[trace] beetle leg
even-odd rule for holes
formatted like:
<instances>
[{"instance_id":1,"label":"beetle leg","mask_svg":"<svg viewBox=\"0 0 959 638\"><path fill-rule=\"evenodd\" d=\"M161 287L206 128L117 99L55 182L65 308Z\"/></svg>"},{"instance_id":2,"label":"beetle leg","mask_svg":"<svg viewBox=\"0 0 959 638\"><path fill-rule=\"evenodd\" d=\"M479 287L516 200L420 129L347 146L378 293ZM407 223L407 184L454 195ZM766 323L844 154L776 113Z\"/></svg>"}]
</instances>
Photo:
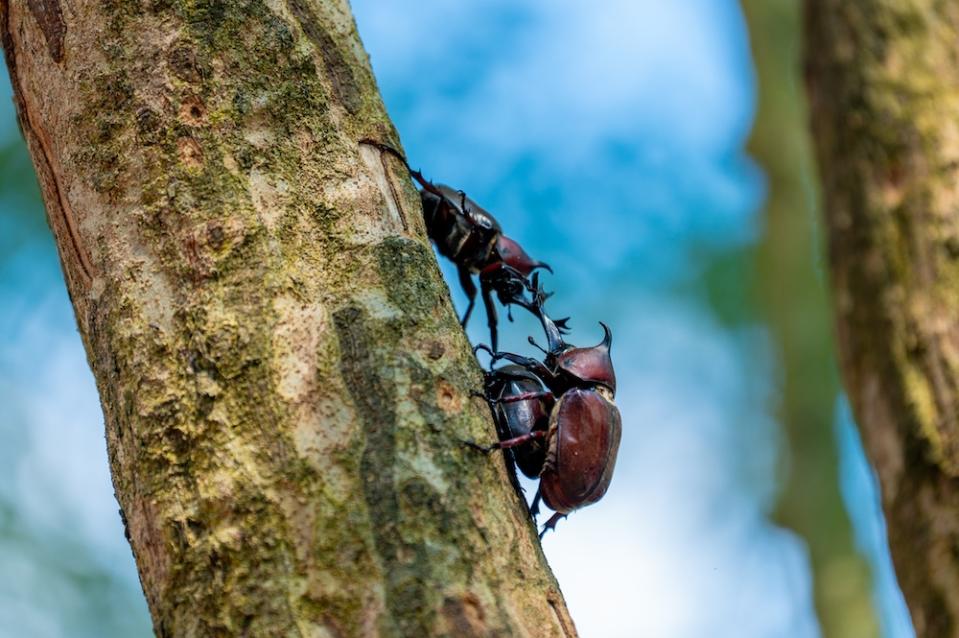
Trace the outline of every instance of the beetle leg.
<instances>
[{"instance_id":1,"label":"beetle leg","mask_svg":"<svg viewBox=\"0 0 959 638\"><path fill-rule=\"evenodd\" d=\"M547 432L542 430L536 430L520 436L495 443L490 446L491 449L507 449L520 446L536 439L546 438Z\"/></svg>"},{"instance_id":2,"label":"beetle leg","mask_svg":"<svg viewBox=\"0 0 959 638\"><path fill-rule=\"evenodd\" d=\"M459 281L468 299L468 305L460 323L464 330L475 304L477 290L472 278L469 268L459 264L458 271Z\"/></svg>"},{"instance_id":3,"label":"beetle leg","mask_svg":"<svg viewBox=\"0 0 959 638\"><path fill-rule=\"evenodd\" d=\"M487 322L489 327L491 338L491 346L493 351L496 351L498 339L497 328L497 314L491 294L492 292L489 282L481 277L480 284L483 300L487 316Z\"/></svg>"},{"instance_id":4,"label":"beetle leg","mask_svg":"<svg viewBox=\"0 0 959 638\"><path fill-rule=\"evenodd\" d=\"M512 353L496 352L491 355L493 362L504 359L520 366L528 370L542 380L548 387L552 387L557 381L556 375L547 368L545 364L535 359L518 355Z\"/></svg>"},{"instance_id":5,"label":"beetle leg","mask_svg":"<svg viewBox=\"0 0 959 638\"><path fill-rule=\"evenodd\" d=\"M544 431L538 430L514 438L496 442L488 446L483 446L471 441L462 441L467 445L472 448L487 454L499 449L507 449L520 446L536 439L544 438L548 434Z\"/></svg>"},{"instance_id":6,"label":"beetle leg","mask_svg":"<svg viewBox=\"0 0 959 638\"><path fill-rule=\"evenodd\" d=\"M541 492L538 487L530 508L530 513L535 523L535 521L539 514L540 510Z\"/></svg>"},{"instance_id":7,"label":"beetle leg","mask_svg":"<svg viewBox=\"0 0 959 638\"><path fill-rule=\"evenodd\" d=\"M496 291L501 304L508 307L513 304L521 306L534 314L536 313L535 305L525 300L523 296L524 290L535 292L527 278L520 271L500 261L488 265L479 272L481 283L486 280L490 288Z\"/></svg>"},{"instance_id":8,"label":"beetle leg","mask_svg":"<svg viewBox=\"0 0 959 638\"><path fill-rule=\"evenodd\" d=\"M475 345L472 349L473 355L476 356L477 352L482 351L486 352L492 357L496 355L495 351L488 346L482 343Z\"/></svg>"},{"instance_id":9,"label":"beetle leg","mask_svg":"<svg viewBox=\"0 0 959 638\"><path fill-rule=\"evenodd\" d=\"M536 439L546 438L547 431L537 430L520 436L502 441L497 442L488 447L489 451L500 449L507 449L520 446Z\"/></svg>"},{"instance_id":10,"label":"beetle leg","mask_svg":"<svg viewBox=\"0 0 959 638\"><path fill-rule=\"evenodd\" d=\"M552 515L549 520L545 523L543 528L539 536L541 540L548 530L549 531L554 530L556 525L558 521L563 519L567 517L567 514L562 514L557 512Z\"/></svg>"},{"instance_id":11,"label":"beetle leg","mask_svg":"<svg viewBox=\"0 0 959 638\"><path fill-rule=\"evenodd\" d=\"M554 398L553 392L548 391L542 391L538 392L527 392L496 399L487 399L492 403L498 403L498 404L515 402L538 398Z\"/></svg>"},{"instance_id":12,"label":"beetle leg","mask_svg":"<svg viewBox=\"0 0 959 638\"><path fill-rule=\"evenodd\" d=\"M532 358L506 352L492 352L491 357L494 361L505 360L509 361L531 371L535 371L539 368L545 368L544 364Z\"/></svg>"},{"instance_id":13,"label":"beetle leg","mask_svg":"<svg viewBox=\"0 0 959 638\"><path fill-rule=\"evenodd\" d=\"M522 367L528 371L541 381L556 394L559 381L558 375L554 373L543 363L535 359L511 353L503 352L497 352L484 344L479 344L473 347L474 357L478 351L485 351L491 357L490 366L490 370L487 374L495 375L500 373L500 370L491 367L498 361L504 359Z\"/></svg>"}]
</instances>

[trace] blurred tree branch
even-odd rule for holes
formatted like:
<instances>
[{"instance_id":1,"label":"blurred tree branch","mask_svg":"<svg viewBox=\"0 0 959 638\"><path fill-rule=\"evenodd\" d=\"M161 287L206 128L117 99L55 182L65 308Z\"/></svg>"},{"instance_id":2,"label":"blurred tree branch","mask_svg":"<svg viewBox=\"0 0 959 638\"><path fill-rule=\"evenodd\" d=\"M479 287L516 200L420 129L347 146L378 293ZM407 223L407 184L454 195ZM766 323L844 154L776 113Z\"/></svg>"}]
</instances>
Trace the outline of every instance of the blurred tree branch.
<instances>
[{"instance_id":1,"label":"blurred tree branch","mask_svg":"<svg viewBox=\"0 0 959 638\"><path fill-rule=\"evenodd\" d=\"M458 440L495 438L485 403L469 395L482 382L423 230L419 198L401 167L355 141L368 136L397 144L347 5L340 0L80 0L63 5L57 0L0 1L0 29L20 123L34 160L80 330L101 395L113 478L158 636L572 636L576 633L536 539L535 532L498 459L479 456Z\"/></svg>"},{"instance_id":2,"label":"blurred tree branch","mask_svg":"<svg viewBox=\"0 0 959 638\"><path fill-rule=\"evenodd\" d=\"M838 453L834 427L836 402L839 392L826 287L816 276L815 261L819 240L813 207L814 173L800 74L800 44L801 6L790 0L743 0L758 77L759 109L749 148L767 173L769 189L757 266L763 311L775 336L784 369L780 413L788 441L785 488L776 513L782 523L798 532L808 543L812 562L816 607L824 635L833 638L861 638L878 634L871 598L870 572L854 545L852 529L840 493Z\"/></svg>"},{"instance_id":3,"label":"blurred tree branch","mask_svg":"<svg viewBox=\"0 0 959 638\"><path fill-rule=\"evenodd\" d=\"M806 63L814 133L824 192L836 320L843 375L869 455L879 474L894 564L918 634L934 638L959 637L959 321L959 108L959 66L955 60L959 35L959 4L954 2L806 0Z\"/></svg>"},{"instance_id":4,"label":"blurred tree branch","mask_svg":"<svg viewBox=\"0 0 959 638\"><path fill-rule=\"evenodd\" d=\"M812 163L799 75L799 48L800 7L794 2L779 0L744 0L759 81L759 111L749 148L766 171L769 181L763 240L759 251L757 268L764 311L779 345L784 371L780 416L786 429L788 444L785 489L776 512L779 520L802 535L809 545L814 579L816 605L824 636L856 638L877 635L878 631L872 607L869 569L853 544L853 535L839 489L838 452L834 432L835 406L840 387L833 366L834 357L825 284L817 279L814 262L818 241L812 206Z\"/></svg>"}]
</instances>

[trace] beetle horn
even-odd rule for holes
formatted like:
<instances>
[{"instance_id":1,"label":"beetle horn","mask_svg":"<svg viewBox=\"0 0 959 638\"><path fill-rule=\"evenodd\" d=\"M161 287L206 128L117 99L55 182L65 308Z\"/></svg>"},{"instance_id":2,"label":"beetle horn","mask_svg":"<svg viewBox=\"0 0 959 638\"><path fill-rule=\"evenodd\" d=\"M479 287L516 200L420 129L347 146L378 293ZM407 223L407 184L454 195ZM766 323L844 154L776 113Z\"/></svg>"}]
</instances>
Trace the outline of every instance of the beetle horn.
<instances>
[{"instance_id":1,"label":"beetle horn","mask_svg":"<svg viewBox=\"0 0 959 638\"><path fill-rule=\"evenodd\" d=\"M550 265L544 262L538 261L533 265L533 269L541 269L545 270L551 274L554 274L554 272Z\"/></svg>"},{"instance_id":2,"label":"beetle horn","mask_svg":"<svg viewBox=\"0 0 959 638\"><path fill-rule=\"evenodd\" d=\"M566 317L562 319L553 320L558 329L561 334L570 334L570 329L568 325L570 317Z\"/></svg>"},{"instance_id":3,"label":"beetle horn","mask_svg":"<svg viewBox=\"0 0 959 638\"><path fill-rule=\"evenodd\" d=\"M545 300L552 294L544 291L539 281L539 273L533 273L531 285L533 299L530 309L540 320L546 334L548 351L553 354L564 351L568 346L562 338L567 318L555 323L545 312L544 307Z\"/></svg>"},{"instance_id":4,"label":"beetle horn","mask_svg":"<svg viewBox=\"0 0 959 638\"><path fill-rule=\"evenodd\" d=\"M549 352L553 353L557 353L566 349L567 345L562 337L562 330L543 310L541 306L539 306L536 313L539 317L546 334Z\"/></svg>"},{"instance_id":5,"label":"beetle horn","mask_svg":"<svg viewBox=\"0 0 959 638\"><path fill-rule=\"evenodd\" d=\"M603 329L605 334L603 341L596 347L604 347L608 352L611 348L612 336L611 330L604 322L599 322Z\"/></svg>"}]
</instances>

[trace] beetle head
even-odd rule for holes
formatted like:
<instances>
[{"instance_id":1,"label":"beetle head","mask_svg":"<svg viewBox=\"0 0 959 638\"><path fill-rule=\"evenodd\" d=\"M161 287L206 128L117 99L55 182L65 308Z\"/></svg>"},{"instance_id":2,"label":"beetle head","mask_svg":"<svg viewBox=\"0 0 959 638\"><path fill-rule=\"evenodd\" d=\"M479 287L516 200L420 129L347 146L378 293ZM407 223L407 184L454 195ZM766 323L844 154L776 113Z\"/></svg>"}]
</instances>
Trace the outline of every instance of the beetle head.
<instances>
[{"instance_id":1,"label":"beetle head","mask_svg":"<svg viewBox=\"0 0 959 638\"><path fill-rule=\"evenodd\" d=\"M603 341L593 347L577 348L570 348L555 356L555 368L580 381L606 387L615 395L616 385L615 374L610 354L611 340L611 331L607 325L600 321L605 333Z\"/></svg>"},{"instance_id":2,"label":"beetle head","mask_svg":"<svg viewBox=\"0 0 959 638\"><path fill-rule=\"evenodd\" d=\"M528 277L532 271L538 268L542 268L552 273L552 270L549 265L532 259L517 242L503 235L499 235L496 245L496 250L503 263L519 272L523 277Z\"/></svg>"}]
</instances>

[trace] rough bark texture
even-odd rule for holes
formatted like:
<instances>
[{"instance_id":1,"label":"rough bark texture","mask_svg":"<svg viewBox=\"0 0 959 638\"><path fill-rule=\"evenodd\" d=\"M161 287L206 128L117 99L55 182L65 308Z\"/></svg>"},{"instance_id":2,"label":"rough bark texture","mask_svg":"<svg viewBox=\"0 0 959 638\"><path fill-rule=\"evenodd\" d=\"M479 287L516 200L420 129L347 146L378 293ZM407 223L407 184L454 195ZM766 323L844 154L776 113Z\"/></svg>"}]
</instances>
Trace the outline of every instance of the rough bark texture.
<instances>
[{"instance_id":1,"label":"rough bark texture","mask_svg":"<svg viewBox=\"0 0 959 638\"><path fill-rule=\"evenodd\" d=\"M939 638L959 636L959 311L959 45L959 2L938 0L807 0L806 57L815 138L824 189L842 371L869 454L880 478L894 562L919 635Z\"/></svg>"},{"instance_id":2,"label":"rough bark texture","mask_svg":"<svg viewBox=\"0 0 959 638\"><path fill-rule=\"evenodd\" d=\"M501 459L479 455L459 440L495 438L486 405L469 394L482 382L424 233L418 195L400 166L356 141L366 136L396 143L345 0L0 0L0 29L21 125L35 163L83 340L101 393L113 478L158 636L574 636L575 630L539 547L524 505L509 486Z\"/></svg>"},{"instance_id":3,"label":"rough bark texture","mask_svg":"<svg viewBox=\"0 0 959 638\"><path fill-rule=\"evenodd\" d=\"M815 175L801 75L800 46L801 6L794 0L743 0L758 77L759 109L749 149L766 171L768 187L762 239L755 267L764 314L778 345L783 368L780 413L788 442L783 491L775 518L801 535L807 543L812 565L816 607L823 634L829 638L866 638L878 635L869 569L854 545L852 528L840 493L838 440L835 434L836 404L840 389L835 360L829 303L826 294L827 283L817 269L823 244L815 206Z\"/></svg>"}]
</instances>

